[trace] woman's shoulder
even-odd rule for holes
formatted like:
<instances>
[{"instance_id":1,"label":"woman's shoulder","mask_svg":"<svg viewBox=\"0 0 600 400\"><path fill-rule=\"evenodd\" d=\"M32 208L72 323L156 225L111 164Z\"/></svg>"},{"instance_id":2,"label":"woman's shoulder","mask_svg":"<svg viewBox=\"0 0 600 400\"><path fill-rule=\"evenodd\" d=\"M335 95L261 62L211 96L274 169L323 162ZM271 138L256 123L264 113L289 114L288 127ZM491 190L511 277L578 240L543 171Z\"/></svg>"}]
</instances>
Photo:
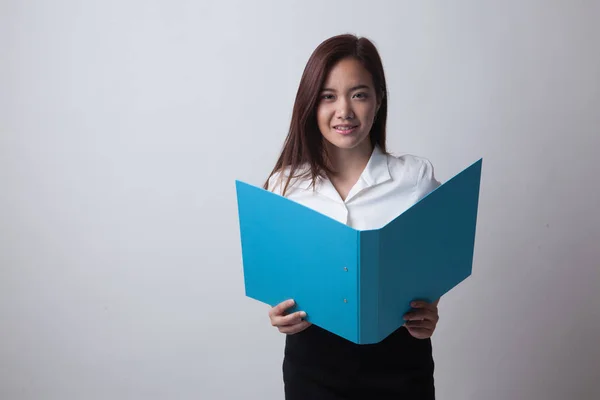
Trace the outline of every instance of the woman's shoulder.
<instances>
[{"instance_id":1,"label":"woman's shoulder","mask_svg":"<svg viewBox=\"0 0 600 400\"><path fill-rule=\"evenodd\" d=\"M282 195L291 172L291 167L288 166L281 169L274 171L268 180L267 190L277 194ZM290 181L286 190L286 195L292 191L299 188L303 188L309 184L308 180L302 175L306 173L307 166L300 166L294 173L292 178Z\"/></svg>"},{"instance_id":2,"label":"woman's shoulder","mask_svg":"<svg viewBox=\"0 0 600 400\"><path fill-rule=\"evenodd\" d=\"M419 179L433 178L435 174L433 163L427 157L407 153L399 155L395 155L389 152L387 156L388 160L388 165L391 173L397 173L407 174Z\"/></svg>"},{"instance_id":3,"label":"woman's shoulder","mask_svg":"<svg viewBox=\"0 0 600 400\"><path fill-rule=\"evenodd\" d=\"M402 187L406 184L413 189L419 199L422 198L440 186L441 182L437 179L434 166L429 158L413 154L407 154L397 155L388 154L388 166L392 180L399 182L403 182Z\"/></svg>"}]
</instances>

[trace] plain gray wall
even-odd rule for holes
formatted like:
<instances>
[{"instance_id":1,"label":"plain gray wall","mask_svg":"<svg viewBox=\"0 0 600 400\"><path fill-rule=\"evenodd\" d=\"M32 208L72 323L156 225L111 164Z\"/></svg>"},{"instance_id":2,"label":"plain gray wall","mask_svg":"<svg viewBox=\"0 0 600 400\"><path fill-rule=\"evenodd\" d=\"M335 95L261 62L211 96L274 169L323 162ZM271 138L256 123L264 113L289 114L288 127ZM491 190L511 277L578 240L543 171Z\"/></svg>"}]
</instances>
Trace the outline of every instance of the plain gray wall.
<instances>
[{"instance_id":1,"label":"plain gray wall","mask_svg":"<svg viewBox=\"0 0 600 400\"><path fill-rule=\"evenodd\" d=\"M312 50L328 36L348 32L370 37L381 51L389 85L389 148L397 154L412 153L431 158L440 180L446 180L480 157L485 158L473 276L444 298L440 306L441 320L433 340L439 400L600 399L600 196L597 155L600 148L600 4L592 1L308 2L104 1L100 2L3 0L0 7L0 399L282 399L281 363L284 337L269 325L266 306L244 297L234 179L261 184L272 167L285 136L300 75Z\"/></svg>"}]
</instances>

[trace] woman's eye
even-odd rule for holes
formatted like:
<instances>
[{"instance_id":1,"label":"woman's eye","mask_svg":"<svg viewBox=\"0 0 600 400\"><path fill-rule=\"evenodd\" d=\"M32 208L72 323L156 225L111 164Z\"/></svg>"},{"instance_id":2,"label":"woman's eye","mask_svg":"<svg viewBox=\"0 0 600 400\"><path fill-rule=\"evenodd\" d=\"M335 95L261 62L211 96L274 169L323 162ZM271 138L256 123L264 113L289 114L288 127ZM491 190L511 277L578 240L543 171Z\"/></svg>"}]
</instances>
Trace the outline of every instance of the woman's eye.
<instances>
[{"instance_id":1,"label":"woman's eye","mask_svg":"<svg viewBox=\"0 0 600 400\"><path fill-rule=\"evenodd\" d=\"M365 99L368 97L367 93L358 93L353 96L360 98L358 99ZM321 99L325 100L329 100L333 98L334 96L330 94L326 94L321 96Z\"/></svg>"}]
</instances>

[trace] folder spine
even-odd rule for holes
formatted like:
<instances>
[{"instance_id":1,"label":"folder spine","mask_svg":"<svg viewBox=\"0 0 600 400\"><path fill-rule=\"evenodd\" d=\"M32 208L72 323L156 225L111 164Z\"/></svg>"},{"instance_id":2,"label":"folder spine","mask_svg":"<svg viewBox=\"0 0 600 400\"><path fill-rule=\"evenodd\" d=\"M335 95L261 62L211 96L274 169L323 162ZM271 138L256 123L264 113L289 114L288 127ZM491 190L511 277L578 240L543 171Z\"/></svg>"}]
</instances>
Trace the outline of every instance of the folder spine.
<instances>
[{"instance_id":1,"label":"folder spine","mask_svg":"<svg viewBox=\"0 0 600 400\"><path fill-rule=\"evenodd\" d=\"M379 339L379 301L380 273L379 269L380 253L380 249L379 230L358 231L358 263L359 267L358 292L359 305L358 328L358 344L364 344L376 343Z\"/></svg>"}]
</instances>

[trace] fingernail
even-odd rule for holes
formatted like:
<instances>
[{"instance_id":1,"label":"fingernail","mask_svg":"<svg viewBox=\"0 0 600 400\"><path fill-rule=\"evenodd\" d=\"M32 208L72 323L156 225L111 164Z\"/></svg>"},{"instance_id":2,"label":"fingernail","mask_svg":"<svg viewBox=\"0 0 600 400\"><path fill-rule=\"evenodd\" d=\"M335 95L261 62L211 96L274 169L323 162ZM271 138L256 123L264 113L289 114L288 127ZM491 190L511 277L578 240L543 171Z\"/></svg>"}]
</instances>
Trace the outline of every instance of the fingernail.
<instances>
[{"instance_id":1,"label":"fingernail","mask_svg":"<svg viewBox=\"0 0 600 400\"><path fill-rule=\"evenodd\" d=\"M300 316L302 317L306 317L307 313L306 315L306 312L302 311L301 313L300 311Z\"/></svg>"}]
</instances>

